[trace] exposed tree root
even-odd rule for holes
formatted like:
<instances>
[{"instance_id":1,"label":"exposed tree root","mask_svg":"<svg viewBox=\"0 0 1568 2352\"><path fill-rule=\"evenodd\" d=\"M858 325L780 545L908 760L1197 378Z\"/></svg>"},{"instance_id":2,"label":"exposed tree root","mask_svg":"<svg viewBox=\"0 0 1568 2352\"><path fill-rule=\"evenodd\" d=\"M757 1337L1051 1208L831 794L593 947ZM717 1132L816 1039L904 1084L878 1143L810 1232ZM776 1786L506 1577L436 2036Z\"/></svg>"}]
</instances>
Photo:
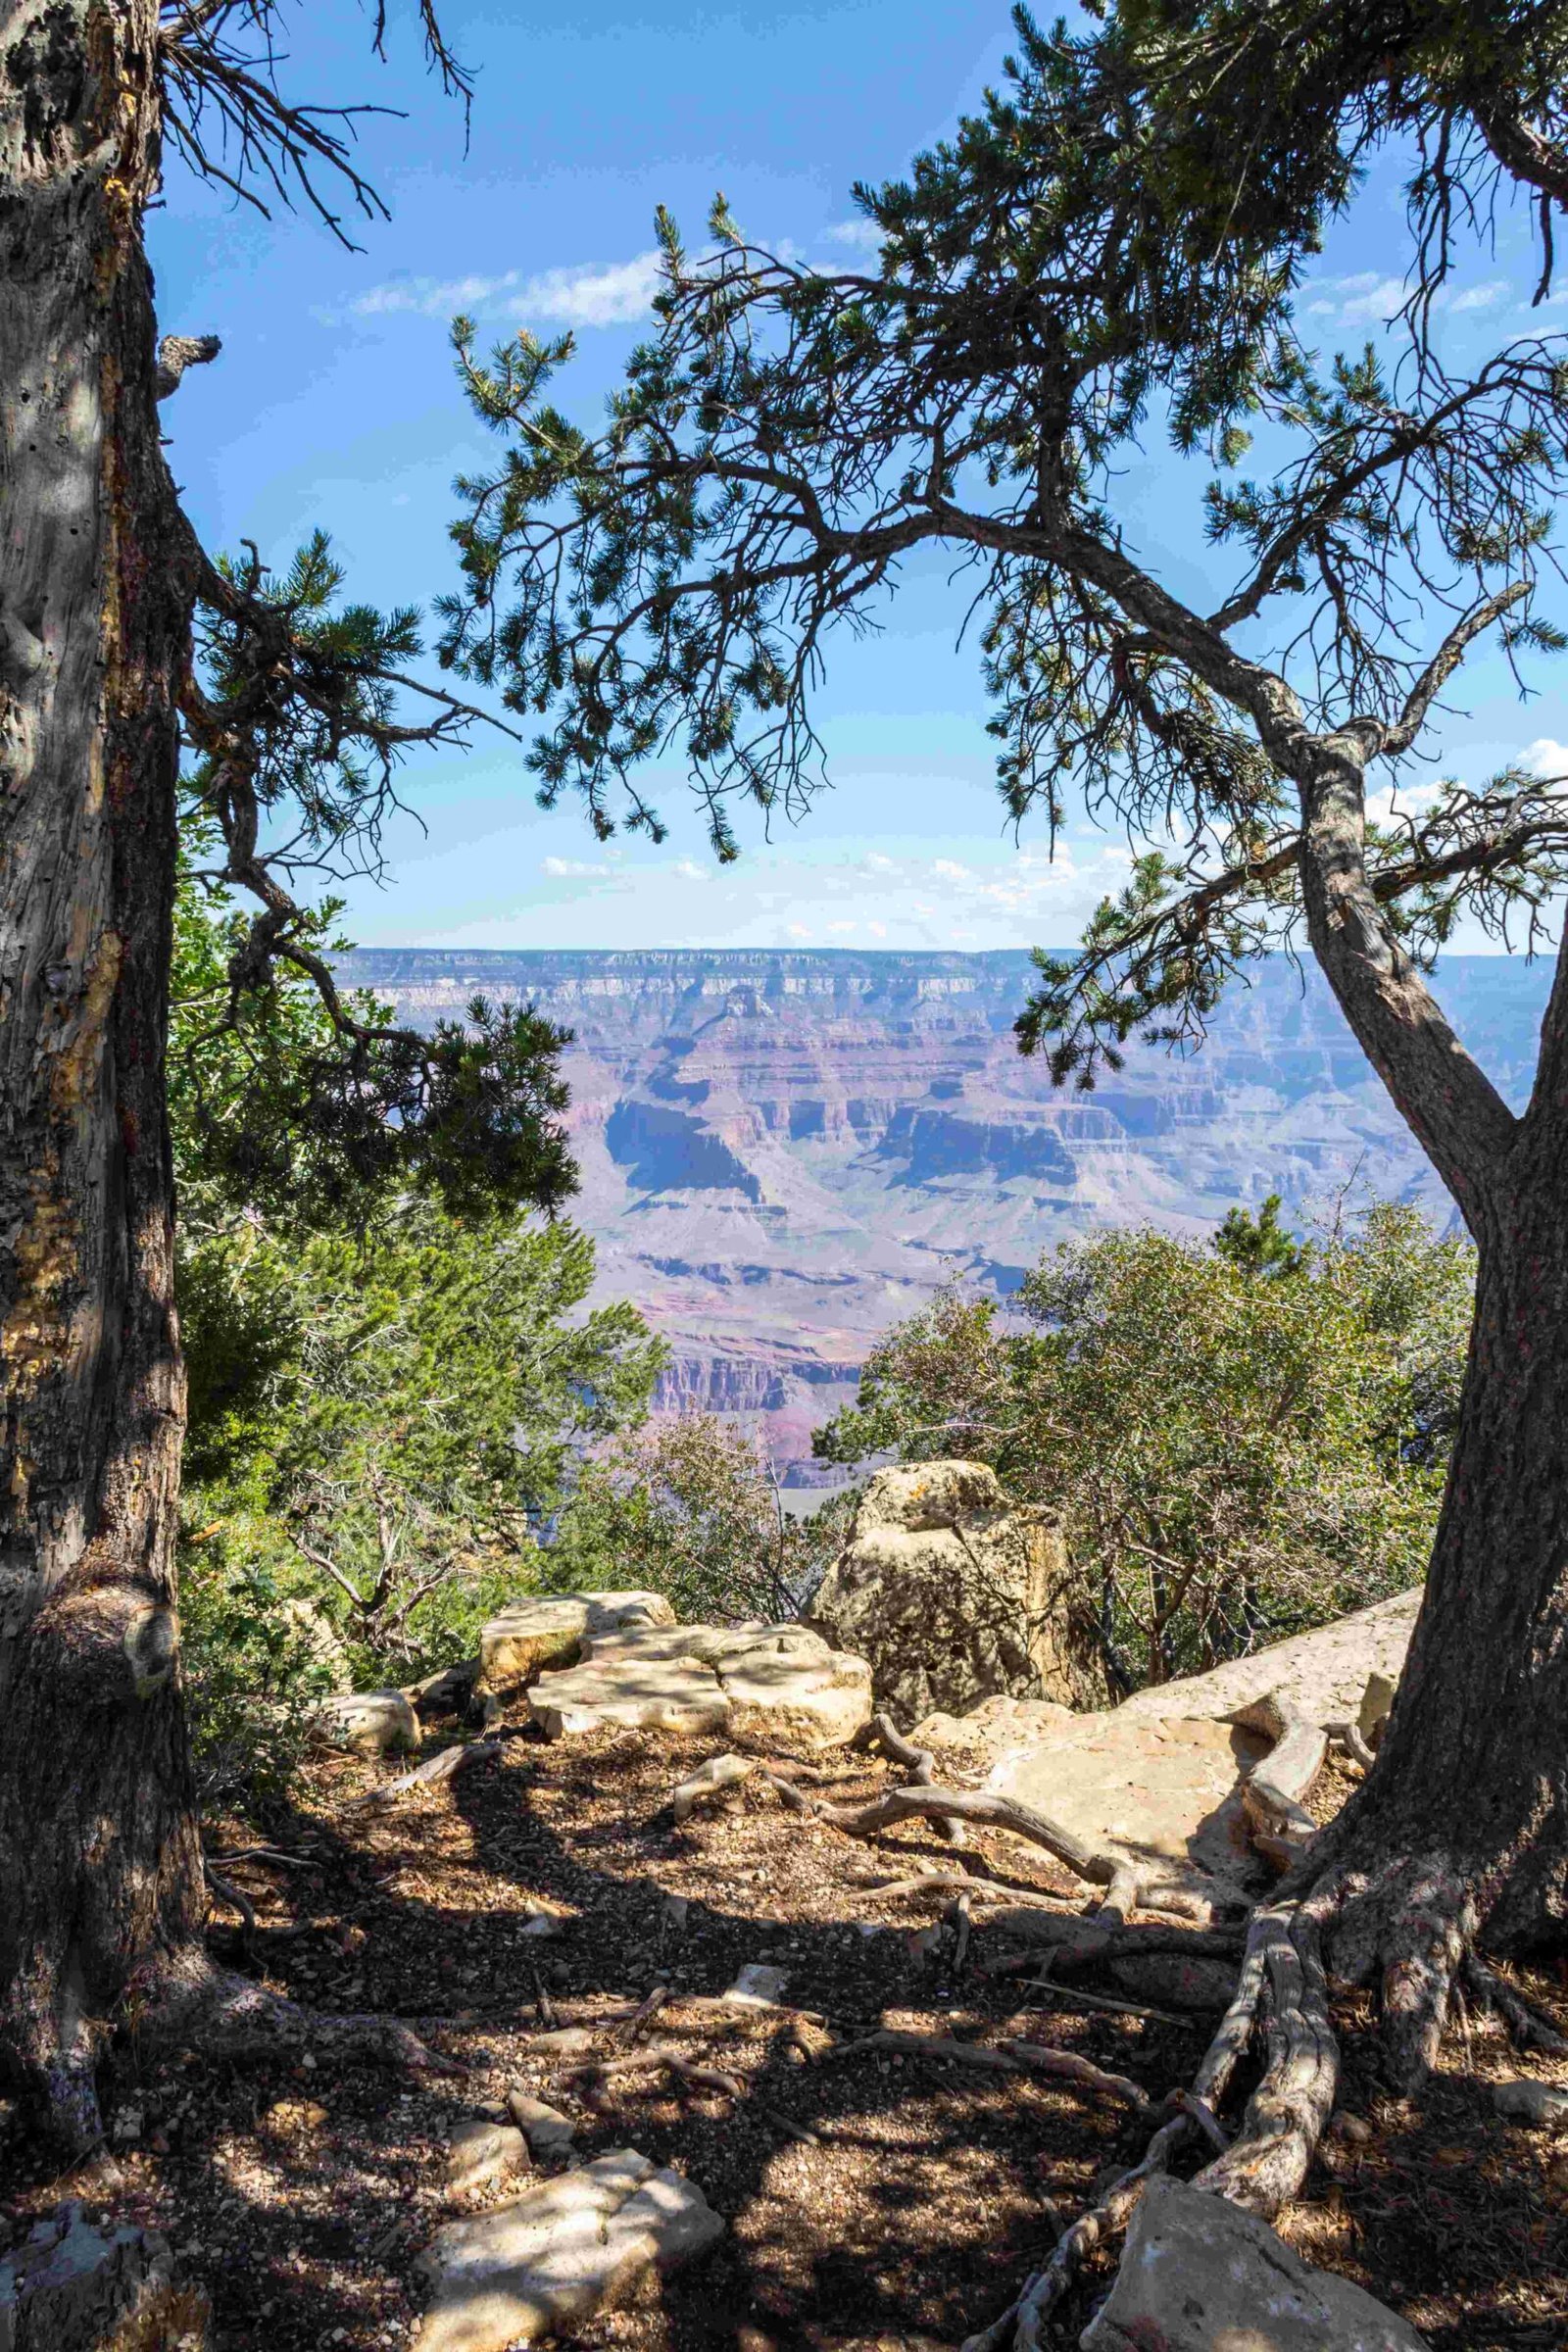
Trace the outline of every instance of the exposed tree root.
<instances>
[{"instance_id":1,"label":"exposed tree root","mask_svg":"<svg viewBox=\"0 0 1568 2352\"><path fill-rule=\"evenodd\" d=\"M1201 2136L1216 2150L1194 2182L1267 2220L1300 2191L1335 2105L1341 2060L1329 2010L1327 1959L1337 1980L1351 1984L1381 1975L1385 2066L1399 2088L1411 2089L1435 2062L1454 1988L1461 1978L1498 2010L1521 2040L1557 2055L1568 2054L1568 2041L1476 1955L1476 1906L1458 1872L1441 1856L1407 1856L1369 1872L1340 1861L1307 1886L1288 1883L1251 1916L1236 1992L1188 2092L1172 2100L1177 2110L1153 2134L1142 2159L1058 2239L1044 2267L992 2326L967 2341L962 2352L1037 2352L1042 2323L1064 2297L1089 2255L1124 2228L1149 2180ZM1264 2063L1235 2137L1228 2142L1218 2115L1244 2057L1256 2048Z\"/></svg>"},{"instance_id":2,"label":"exposed tree root","mask_svg":"<svg viewBox=\"0 0 1568 2352\"><path fill-rule=\"evenodd\" d=\"M889 1789L863 1806L852 1807L809 1798L773 1773L762 1776L789 1804L855 1837L868 1838L910 1818L929 1821L953 1819L1004 1829L1039 1845L1087 1882L1109 1886L1117 1869L1116 1859L1089 1847L1082 1839L1018 1801L990 1791L912 1786Z\"/></svg>"},{"instance_id":3,"label":"exposed tree root","mask_svg":"<svg viewBox=\"0 0 1568 2352\"><path fill-rule=\"evenodd\" d=\"M1502 2017L1519 2044L1556 2056L1568 2055L1568 2038L1528 2003L1472 1950L1465 1954L1461 1971L1464 1980L1482 2001L1492 2006Z\"/></svg>"},{"instance_id":4,"label":"exposed tree root","mask_svg":"<svg viewBox=\"0 0 1568 2352\"><path fill-rule=\"evenodd\" d=\"M166 1962L129 2008L128 2021L133 2040L142 2048L170 2042L242 2062L276 2056L298 2058L307 2052L337 2058L355 2058L394 2068L458 2077L465 2069L432 2049L396 2018L372 2012L334 2015L311 2010L242 1976L216 1967L205 1953L193 1947Z\"/></svg>"}]
</instances>

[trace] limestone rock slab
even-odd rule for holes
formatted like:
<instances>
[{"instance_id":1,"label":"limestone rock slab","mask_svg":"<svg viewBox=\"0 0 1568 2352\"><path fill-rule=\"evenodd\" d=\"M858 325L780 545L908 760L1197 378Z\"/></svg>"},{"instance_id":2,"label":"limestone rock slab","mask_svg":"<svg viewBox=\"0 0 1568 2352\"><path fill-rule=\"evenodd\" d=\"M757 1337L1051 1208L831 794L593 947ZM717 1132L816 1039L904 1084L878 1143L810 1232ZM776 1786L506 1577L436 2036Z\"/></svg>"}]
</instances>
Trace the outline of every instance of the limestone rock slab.
<instances>
[{"instance_id":1,"label":"limestone rock slab","mask_svg":"<svg viewBox=\"0 0 1568 2352\"><path fill-rule=\"evenodd\" d=\"M940 1711L958 1714L993 1694L1081 1702L1103 1696L1103 1685L1071 1637L1065 1600L1068 1567L1064 1539L1047 1513L1014 1504L988 1466L956 1459L884 1468L875 1475L860 1501L849 1543L813 1598L809 1620L834 1643L869 1659L877 1702L906 1724Z\"/></svg>"},{"instance_id":2,"label":"limestone rock slab","mask_svg":"<svg viewBox=\"0 0 1568 2352\"><path fill-rule=\"evenodd\" d=\"M1199 1717L1242 1721L1273 1695L1286 1712L1316 1726L1357 1719L1369 1678L1381 1675L1392 1686L1398 1682L1424 1590L1417 1587L1309 1632L1289 1639L1199 1676L1186 1677L1134 1693L1114 1711L1122 1718Z\"/></svg>"},{"instance_id":3,"label":"limestone rock slab","mask_svg":"<svg viewBox=\"0 0 1568 2352\"><path fill-rule=\"evenodd\" d=\"M639 1627L670 1627L676 1620L667 1597L649 1591L631 1590L520 1596L485 1624L480 1635L480 1690L497 1694L523 1688L542 1670L570 1666L579 1658L585 1639Z\"/></svg>"},{"instance_id":4,"label":"limestone rock slab","mask_svg":"<svg viewBox=\"0 0 1568 2352\"><path fill-rule=\"evenodd\" d=\"M720 1628L703 1625L637 1628L584 1639L582 1663L564 1672L540 1674L528 1690L529 1714L553 1738L616 1726L736 1736L798 1737L818 1747L851 1739L871 1717L871 1677L865 1660L832 1649L821 1636L797 1623Z\"/></svg>"},{"instance_id":5,"label":"limestone rock slab","mask_svg":"<svg viewBox=\"0 0 1568 2352\"><path fill-rule=\"evenodd\" d=\"M725 2228L697 2187L672 2170L658 2170L636 2150L622 2148L481 2216L448 2225L439 2231L418 2264L433 2282L432 2302L415 2342L417 2352L505 2352L505 2347L530 2344L636 2297L656 2275L666 2273L709 2249Z\"/></svg>"},{"instance_id":6,"label":"limestone rock slab","mask_svg":"<svg viewBox=\"0 0 1568 2352\"><path fill-rule=\"evenodd\" d=\"M1127 1859L1167 1865L1177 1885L1192 1867L1224 1881L1242 1881L1254 1866L1239 1782L1271 1749L1269 1739L1220 1719L1142 1717L1124 1708L1077 1718L1070 1726L1004 1753L988 1776L990 1788L1022 1800L1096 1846L1109 1847Z\"/></svg>"},{"instance_id":7,"label":"limestone rock slab","mask_svg":"<svg viewBox=\"0 0 1568 2352\"><path fill-rule=\"evenodd\" d=\"M1267 2226L1228 2201L1166 2177L1152 2179L1133 2216L1113 2291L1079 2339L1084 2352L1430 2352L1423 2337L1366 2291L1349 2281L1310 2267Z\"/></svg>"}]
</instances>

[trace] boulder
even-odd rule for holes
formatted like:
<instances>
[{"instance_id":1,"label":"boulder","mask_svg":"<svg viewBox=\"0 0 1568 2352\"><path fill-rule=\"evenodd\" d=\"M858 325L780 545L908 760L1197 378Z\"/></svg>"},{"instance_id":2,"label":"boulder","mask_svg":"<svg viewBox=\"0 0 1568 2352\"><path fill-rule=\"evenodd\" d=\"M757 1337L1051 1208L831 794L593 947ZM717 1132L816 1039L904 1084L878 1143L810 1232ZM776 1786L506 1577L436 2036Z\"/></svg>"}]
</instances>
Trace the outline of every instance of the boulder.
<instances>
[{"instance_id":1,"label":"boulder","mask_svg":"<svg viewBox=\"0 0 1568 2352\"><path fill-rule=\"evenodd\" d=\"M24 2242L0 2264L0 2352L73 2352L122 2339L165 2346L172 2352L202 2352L208 2340L206 2297L198 2290L175 2285L168 2241L133 2226L102 2230L87 2223L74 2200L35 2226Z\"/></svg>"},{"instance_id":2,"label":"boulder","mask_svg":"<svg viewBox=\"0 0 1568 2352\"><path fill-rule=\"evenodd\" d=\"M992 1470L982 1464L951 1460L885 1468L874 1476L858 1506L851 1539L811 1602L810 1620L833 1643L868 1658L876 1701L907 1724L939 1711L959 1715L994 1694L1082 1703L1102 1694L1102 1687L1069 1632L1065 1600L1068 1565L1064 1541L1046 1513L1012 1503Z\"/></svg>"},{"instance_id":3,"label":"boulder","mask_svg":"<svg viewBox=\"0 0 1568 2352\"><path fill-rule=\"evenodd\" d=\"M1165 2177L1154 2177L1133 2214L1113 2291L1079 2339L1084 2352L1429 2352L1424 2339L1406 2323L1354 2283L1310 2267L1266 2225L1223 2198Z\"/></svg>"},{"instance_id":4,"label":"boulder","mask_svg":"<svg viewBox=\"0 0 1568 2352\"><path fill-rule=\"evenodd\" d=\"M341 1694L326 1699L311 1712L310 1735L317 1744L371 1756L416 1752L420 1744L420 1726L407 1693L398 1689Z\"/></svg>"},{"instance_id":5,"label":"boulder","mask_svg":"<svg viewBox=\"0 0 1568 2352\"><path fill-rule=\"evenodd\" d=\"M666 1597L649 1591L522 1595L481 1628L478 1692L498 1694L524 1688L541 1670L570 1666L578 1660L586 1636L606 1636L639 1627L671 1627L676 1619Z\"/></svg>"},{"instance_id":6,"label":"boulder","mask_svg":"<svg viewBox=\"0 0 1568 2352\"><path fill-rule=\"evenodd\" d=\"M416 2352L501 2352L565 2329L642 2295L654 2278L707 2251L725 2228L697 2187L673 2170L658 2170L637 2151L623 2147L486 2214L446 2225L418 2262L434 2286L430 2308L415 2340Z\"/></svg>"},{"instance_id":7,"label":"boulder","mask_svg":"<svg viewBox=\"0 0 1568 2352\"><path fill-rule=\"evenodd\" d=\"M1183 1678L1134 1693L1114 1711L1122 1718L1187 1716L1246 1723L1272 1699L1282 1711L1319 1727L1359 1719L1369 1680L1377 1677L1385 1687L1380 1703L1385 1714L1402 1668L1424 1589L1417 1587L1309 1632L1289 1639L1198 1676Z\"/></svg>"},{"instance_id":8,"label":"boulder","mask_svg":"<svg viewBox=\"0 0 1568 2352\"><path fill-rule=\"evenodd\" d=\"M527 1692L530 1716L552 1739L615 1726L768 1739L792 1736L819 1747L848 1740L868 1722L871 1710L870 1672L864 1660L831 1649L821 1636L797 1623L722 1628L709 1626L646 1627L583 1639L583 1663L563 1672L540 1674Z\"/></svg>"}]
</instances>

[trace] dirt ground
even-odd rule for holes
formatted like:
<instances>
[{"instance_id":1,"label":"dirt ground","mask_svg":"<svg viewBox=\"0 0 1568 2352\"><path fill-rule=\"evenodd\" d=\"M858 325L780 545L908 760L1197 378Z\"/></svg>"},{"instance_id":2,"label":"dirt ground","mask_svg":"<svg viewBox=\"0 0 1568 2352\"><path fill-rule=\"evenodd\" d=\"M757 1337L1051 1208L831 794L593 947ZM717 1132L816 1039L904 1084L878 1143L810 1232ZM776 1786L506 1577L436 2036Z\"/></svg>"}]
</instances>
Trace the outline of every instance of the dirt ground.
<instances>
[{"instance_id":1,"label":"dirt ground","mask_svg":"<svg viewBox=\"0 0 1568 2352\"><path fill-rule=\"evenodd\" d=\"M309 1867L231 1859L257 1833L228 1823L210 1838L215 1863L254 1903L255 1939L215 1910L213 1943L227 1961L322 2009L392 2011L468 2072L460 2080L288 2061L242 2068L204 2056L119 2067L112 2097L120 2184L88 2191L90 2213L158 2227L213 2301L215 2352L407 2344L423 2302L414 2259L443 2218L516 2194L518 2181L456 2202L445 2184L446 2132L520 2086L573 2116L581 2156L629 2144L691 2177L730 2226L713 2255L664 2287L662 2304L607 2317L576 2340L635 2352L861 2352L955 2344L1002 2309L1104 2171L1134 2160L1148 2132L1125 2109L1061 2083L880 2052L831 2053L881 2025L994 2043L1010 2034L1080 2053L1159 2096L1193 2073L1214 2019L1113 2015L988 1968L1006 1949L1001 1931L976 1931L959 1974L938 1897L886 1898L866 1883L955 1857L937 1835L913 1823L866 1844L793 1812L756 1779L676 1826L670 1790L715 1745L636 1733L547 1742L514 1733L496 1757L383 1808L350 1808L380 1769L345 1760L318 1767L269 1840ZM1488 2078L1568 2071L1515 2055L1491 2020L1468 2011L1450 2035L1444 2070L1418 2108L1380 2093L1366 2012L1347 2004L1343 2122L1282 2230L1305 2255L1369 2286L1445 2352L1568 2346L1568 2149L1495 2115ZM744 2082L742 2098L677 2085L667 2074L568 2075L581 2056L529 2047L545 2023L588 2029L591 2058L622 2048L627 2029L592 2021L662 1986L668 1998L647 2032ZM0 2109L0 2252L76 2184L52 2178L11 2115ZM1041 1854L1001 1834L975 1834L966 1866L1001 1883L1083 1897ZM757 1960L788 1970L787 2009L718 2018L682 1998L717 1994ZM835 1799L873 1794L884 1768L850 1755L802 1778ZM1061 2317L1054 2341L1073 2344L1112 2275L1106 2261ZM1519 1983L1568 2028L1568 1985L1539 1975ZM556 1915L555 1934L528 1932L540 1910Z\"/></svg>"}]
</instances>

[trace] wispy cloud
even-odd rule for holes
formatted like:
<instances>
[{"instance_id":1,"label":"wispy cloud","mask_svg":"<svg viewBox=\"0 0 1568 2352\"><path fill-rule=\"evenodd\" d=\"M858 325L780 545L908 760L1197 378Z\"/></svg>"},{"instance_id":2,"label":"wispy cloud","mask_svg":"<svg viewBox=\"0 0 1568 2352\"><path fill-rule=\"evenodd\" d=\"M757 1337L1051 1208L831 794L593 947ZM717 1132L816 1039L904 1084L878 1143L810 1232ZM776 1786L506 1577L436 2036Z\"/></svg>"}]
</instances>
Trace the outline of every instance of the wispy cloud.
<instances>
[{"instance_id":1,"label":"wispy cloud","mask_svg":"<svg viewBox=\"0 0 1568 2352\"><path fill-rule=\"evenodd\" d=\"M1348 326L1385 324L1395 318L1408 301L1411 289L1403 279L1367 270L1336 279L1319 280L1315 299L1307 304L1307 316ZM1505 281L1495 280L1461 288L1441 287L1434 298L1434 309L1455 316L1491 309L1510 291Z\"/></svg>"},{"instance_id":2,"label":"wispy cloud","mask_svg":"<svg viewBox=\"0 0 1568 2352\"><path fill-rule=\"evenodd\" d=\"M854 217L829 226L823 233L830 240L871 254L878 253L884 240L884 233L877 223L862 217Z\"/></svg>"},{"instance_id":3,"label":"wispy cloud","mask_svg":"<svg viewBox=\"0 0 1568 2352\"><path fill-rule=\"evenodd\" d=\"M541 871L546 878L553 880L572 880L599 879L608 877L613 870L610 864L565 858L556 856L547 856L541 862Z\"/></svg>"},{"instance_id":4,"label":"wispy cloud","mask_svg":"<svg viewBox=\"0 0 1568 2352\"><path fill-rule=\"evenodd\" d=\"M512 318L521 323L588 328L634 323L647 315L659 286L660 255L652 250L625 262L554 269L525 277L516 270L493 276L471 275L447 281L417 276L395 280L368 290L350 305L356 317L374 317L400 313L446 318L460 312Z\"/></svg>"}]
</instances>

